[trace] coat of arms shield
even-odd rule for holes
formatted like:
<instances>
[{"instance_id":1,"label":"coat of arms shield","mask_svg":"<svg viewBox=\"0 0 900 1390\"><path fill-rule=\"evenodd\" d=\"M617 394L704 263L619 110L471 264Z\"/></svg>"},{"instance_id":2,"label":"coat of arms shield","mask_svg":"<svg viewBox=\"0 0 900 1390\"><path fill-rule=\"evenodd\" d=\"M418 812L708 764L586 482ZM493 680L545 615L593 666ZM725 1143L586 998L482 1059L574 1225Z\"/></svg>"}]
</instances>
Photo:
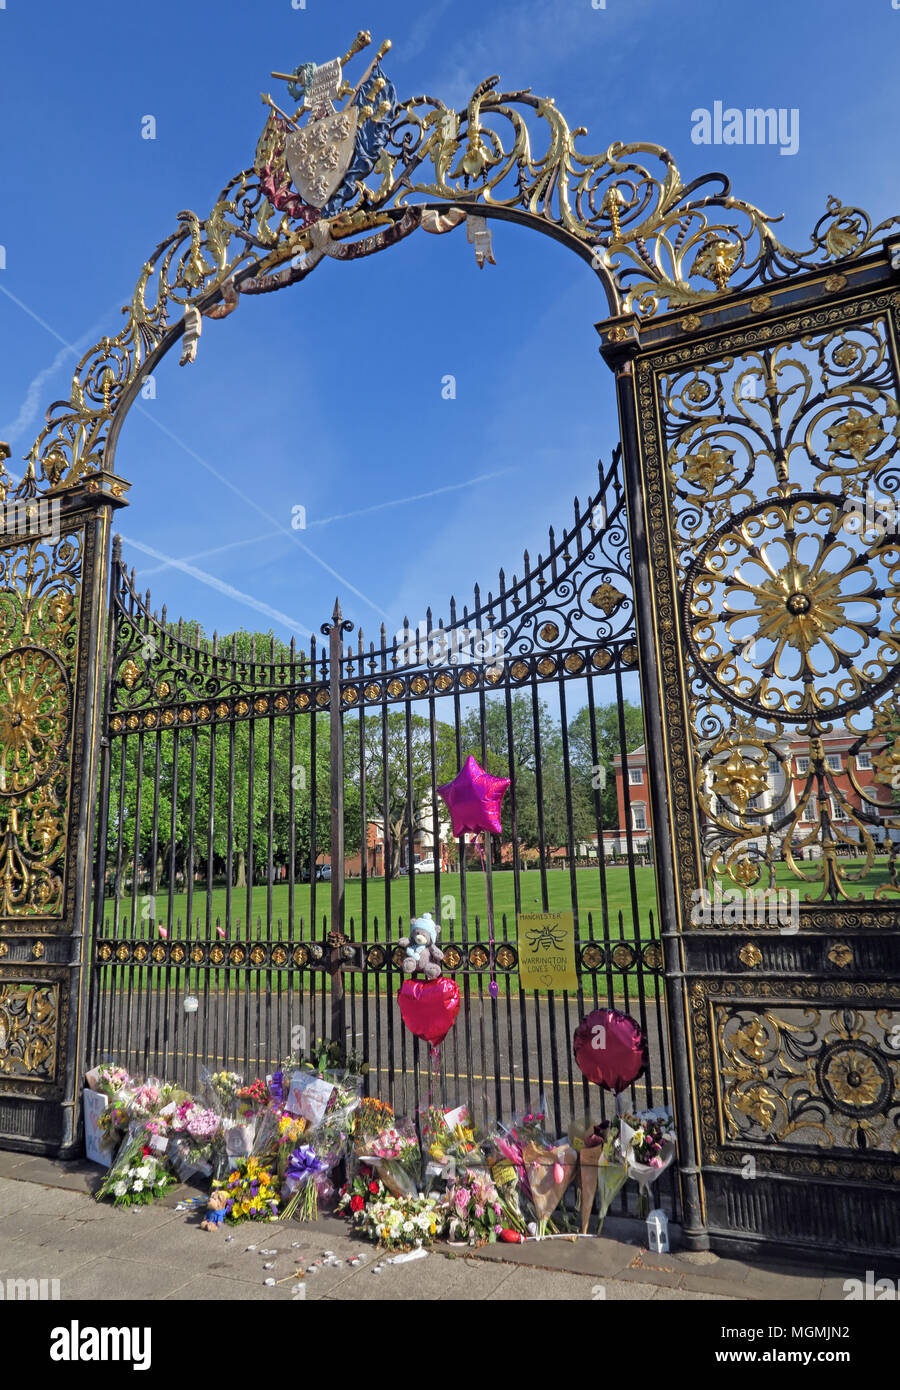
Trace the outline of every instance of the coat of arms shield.
<instances>
[{"instance_id":1,"label":"coat of arms shield","mask_svg":"<svg viewBox=\"0 0 900 1390\"><path fill-rule=\"evenodd\" d=\"M294 185L306 203L319 210L327 204L339 187L345 176L353 155L358 123L358 109L353 105L309 122L304 128L289 135L285 145L285 157Z\"/></svg>"}]
</instances>

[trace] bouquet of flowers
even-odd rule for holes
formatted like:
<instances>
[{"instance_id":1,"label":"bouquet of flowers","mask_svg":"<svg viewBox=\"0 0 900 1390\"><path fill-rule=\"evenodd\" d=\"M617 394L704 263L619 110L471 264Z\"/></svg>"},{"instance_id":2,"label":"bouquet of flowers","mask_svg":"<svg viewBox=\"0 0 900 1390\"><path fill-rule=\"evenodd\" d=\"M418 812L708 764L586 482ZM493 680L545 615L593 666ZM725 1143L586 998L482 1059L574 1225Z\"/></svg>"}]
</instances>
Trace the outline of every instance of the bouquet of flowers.
<instances>
[{"instance_id":1,"label":"bouquet of flowers","mask_svg":"<svg viewBox=\"0 0 900 1390\"><path fill-rule=\"evenodd\" d=\"M405 1197L414 1198L418 1192L421 1157L418 1143L411 1125L399 1123L395 1126L383 1131L366 1145L367 1153L360 1155L362 1161L372 1166L390 1193L397 1198Z\"/></svg>"},{"instance_id":2,"label":"bouquet of flowers","mask_svg":"<svg viewBox=\"0 0 900 1390\"><path fill-rule=\"evenodd\" d=\"M471 1167L484 1168L485 1162L484 1153L466 1107L461 1106L449 1112L430 1105L422 1113L422 1125L423 1145L427 1159L425 1172L427 1177L455 1178L458 1173Z\"/></svg>"},{"instance_id":3,"label":"bouquet of flowers","mask_svg":"<svg viewBox=\"0 0 900 1390\"><path fill-rule=\"evenodd\" d=\"M676 1140L672 1110L666 1107L657 1108L623 1116L619 1122L619 1145L629 1177L635 1178L639 1186L639 1215L646 1216L650 1209L650 1188L674 1159L676 1148Z\"/></svg>"},{"instance_id":4,"label":"bouquet of flowers","mask_svg":"<svg viewBox=\"0 0 900 1390\"><path fill-rule=\"evenodd\" d=\"M289 1198L281 1213L281 1219L315 1220L318 1215L319 1196L325 1199L333 1193L333 1187L327 1176L328 1168L326 1163L308 1143L293 1150L288 1161L282 1186L282 1196Z\"/></svg>"},{"instance_id":5,"label":"bouquet of flowers","mask_svg":"<svg viewBox=\"0 0 900 1390\"><path fill-rule=\"evenodd\" d=\"M285 1112L306 1119L309 1134L315 1133L314 1147L329 1169L339 1164L349 1146L354 1126L354 1114L360 1103L363 1080L361 1076L348 1072L332 1072L316 1070L306 1064L289 1073L285 1072L283 1087Z\"/></svg>"},{"instance_id":6,"label":"bouquet of flowers","mask_svg":"<svg viewBox=\"0 0 900 1390\"><path fill-rule=\"evenodd\" d=\"M353 1131L353 1118L355 1109L359 1102L359 1096L354 1094L349 1103L347 1095L336 1088L334 1103L330 1103L322 1119L313 1128L313 1143L316 1150L326 1163L329 1169L336 1167L349 1146Z\"/></svg>"},{"instance_id":7,"label":"bouquet of flowers","mask_svg":"<svg viewBox=\"0 0 900 1390\"><path fill-rule=\"evenodd\" d=\"M100 1114L97 1122L102 1138L103 1146L110 1149L120 1142L128 1128L130 1116L127 1102L120 1101L110 1105Z\"/></svg>"},{"instance_id":8,"label":"bouquet of flowers","mask_svg":"<svg viewBox=\"0 0 900 1390\"><path fill-rule=\"evenodd\" d=\"M464 1180L460 1179L448 1187L443 1204L448 1214L448 1235L451 1240L461 1240L473 1245L496 1241L498 1233L503 1229L502 1219L503 1211L497 1190L490 1178L471 1171Z\"/></svg>"},{"instance_id":9,"label":"bouquet of flowers","mask_svg":"<svg viewBox=\"0 0 900 1390\"><path fill-rule=\"evenodd\" d=\"M243 1085L243 1076L227 1069L212 1073L201 1067L201 1082L208 1107L221 1117L220 1129L214 1140L212 1156L213 1176L217 1181L240 1160L250 1157L253 1152L257 1117L255 1113L242 1112L242 1103L237 1096Z\"/></svg>"},{"instance_id":10,"label":"bouquet of flowers","mask_svg":"<svg viewBox=\"0 0 900 1390\"><path fill-rule=\"evenodd\" d=\"M513 1162L496 1146L488 1160L490 1176L498 1195L498 1200L501 1207L501 1220L505 1228L523 1233L527 1230L527 1222L520 1203L520 1182L518 1170Z\"/></svg>"},{"instance_id":11,"label":"bouquet of flowers","mask_svg":"<svg viewBox=\"0 0 900 1390\"><path fill-rule=\"evenodd\" d=\"M577 1156L574 1149L566 1143L554 1145L547 1141L530 1140L523 1148L522 1157L526 1167L530 1192L537 1219L537 1234L539 1239L547 1232L549 1220L559 1205L566 1190L573 1179L577 1165Z\"/></svg>"},{"instance_id":12,"label":"bouquet of flowers","mask_svg":"<svg viewBox=\"0 0 900 1390\"><path fill-rule=\"evenodd\" d=\"M397 1196L388 1193L351 1212L351 1222L365 1236L385 1249L403 1250L430 1243L435 1238L444 1234L447 1226L447 1213L433 1196Z\"/></svg>"},{"instance_id":13,"label":"bouquet of flowers","mask_svg":"<svg viewBox=\"0 0 900 1390\"><path fill-rule=\"evenodd\" d=\"M282 1066L285 1071L303 1065L308 1069L320 1074L328 1072L346 1073L355 1076L362 1077L368 1072L368 1065L363 1056L353 1049L347 1049L335 1040L317 1038L305 1054L301 1052L297 1058L292 1058Z\"/></svg>"},{"instance_id":14,"label":"bouquet of flowers","mask_svg":"<svg viewBox=\"0 0 900 1390\"><path fill-rule=\"evenodd\" d=\"M148 1117L159 1112L165 1102L162 1083L153 1078L149 1078L138 1086L131 1094L129 1101L129 1110L134 1118Z\"/></svg>"},{"instance_id":15,"label":"bouquet of flowers","mask_svg":"<svg viewBox=\"0 0 900 1390\"><path fill-rule=\"evenodd\" d=\"M308 1122L302 1117L275 1113L275 1126L276 1165L279 1180L283 1182L288 1163L292 1153L300 1144L308 1128Z\"/></svg>"},{"instance_id":16,"label":"bouquet of flowers","mask_svg":"<svg viewBox=\"0 0 900 1390\"><path fill-rule=\"evenodd\" d=\"M169 1143L168 1157L179 1177L185 1181L196 1172L209 1178L213 1170L213 1150L215 1141L220 1135L223 1121L216 1111L204 1107L195 1101L189 1100L178 1105L169 1119L173 1136Z\"/></svg>"},{"instance_id":17,"label":"bouquet of flowers","mask_svg":"<svg viewBox=\"0 0 900 1390\"><path fill-rule=\"evenodd\" d=\"M269 1103L269 1088L265 1082L257 1078L248 1085L239 1087L236 1091L235 1098L240 1104L240 1112L241 1118L255 1115Z\"/></svg>"},{"instance_id":18,"label":"bouquet of flowers","mask_svg":"<svg viewBox=\"0 0 900 1390\"><path fill-rule=\"evenodd\" d=\"M272 1220L278 1217L278 1183L276 1175L258 1159L251 1158L237 1164L223 1182L213 1184L213 1190L225 1190L229 1198L225 1208L226 1220L234 1225L244 1220Z\"/></svg>"},{"instance_id":19,"label":"bouquet of flowers","mask_svg":"<svg viewBox=\"0 0 900 1390\"><path fill-rule=\"evenodd\" d=\"M586 1235L596 1195L599 1209L598 1234L602 1229L602 1225L611 1203L626 1181L628 1174L618 1146L618 1121L614 1119L601 1122L587 1132L573 1138L573 1146L579 1156L580 1182L581 1229Z\"/></svg>"},{"instance_id":20,"label":"bouquet of flowers","mask_svg":"<svg viewBox=\"0 0 900 1390\"><path fill-rule=\"evenodd\" d=\"M383 1131L392 1127L395 1121L394 1111L390 1105L374 1097L362 1097L353 1115L353 1136L354 1148L359 1150L360 1146Z\"/></svg>"},{"instance_id":21,"label":"bouquet of flowers","mask_svg":"<svg viewBox=\"0 0 900 1390\"><path fill-rule=\"evenodd\" d=\"M208 1095L210 1105L224 1117L236 1118L239 1108L237 1099L238 1093L243 1084L243 1077L237 1073L225 1070L209 1073L205 1068L201 1070L201 1081Z\"/></svg>"},{"instance_id":22,"label":"bouquet of flowers","mask_svg":"<svg viewBox=\"0 0 900 1390\"><path fill-rule=\"evenodd\" d=\"M138 1200L143 1204L162 1194L175 1179L166 1174L164 1158L169 1143L168 1128L164 1119L148 1120L144 1117L129 1120L127 1132L122 1140L112 1165L105 1175L95 1195L98 1201L110 1195L121 1205L130 1191L141 1195ZM135 1170L150 1164L152 1181L150 1182L142 1175L135 1177ZM164 1175L168 1177L168 1182L160 1183L157 1179ZM118 1184L126 1183L125 1191L117 1191ZM142 1184L135 1189L134 1181Z\"/></svg>"},{"instance_id":23,"label":"bouquet of flowers","mask_svg":"<svg viewBox=\"0 0 900 1390\"><path fill-rule=\"evenodd\" d=\"M373 1170L366 1165L361 1165L355 1175L345 1183L341 1190L336 1210L352 1220L369 1204L383 1199L386 1195L386 1189L383 1183L373 1174Z\"/></svg>"},{"instance_id":24,"label":"bouquet of flowers","mask_svg":"<svg viewBox=\"0 0 900 1390\"><path fill-rule=\"evenodd\" d=\"M119 1206L145 1205L163 1195L176 1181L175 1177L151 1155L141 1155L141 1161L126 1167L117 1168L116 1178L109 1189L113 1197L114 1205Z\"/></svg>"},{"instance_id":25,"label":"bouquet of flowers","mask_svg":"<svg viewBox=\"0 0 900 1390\"><path fill-rule=\"evenodd\" d=\"M177 1133L184 1133L199 1145L209 1145L215 1137L221 1126L221 1119L217 1112L190 1100L177 1106L171 1120L171 1129Z\"/></svg>"},{"instance_id":26,"label":"bouquet of flowers","mask_svg":"<svg viewBox=\"0 0 900 1390\"><path fill-rule=\"evenodd\" d=\"M114 1063L100 1065L87 1075L87 1082L90 1087L106 1095L114 1102L125 1101L137 1085L126 1070Z\"/></svg>"},{"instance_id":27,"label":"bouquet of flowers","mask_svg":"<svg viewBox=\"0 0 900 1390\"><path fill-rule=\"evenodd\" d=\"M530 1220L538 1221L528 1168L524 1155L525 1148L531 1142L546 1146L549 1142L543 1128L544 1116L543 1106L540 1111L527 1113L514 1119L510 1125L504 1126L489 1140L495 1155L493 1169L494 1181L503 1189L508 1210L518 1218L511 1224L513 1229L524 1230ZM498 1161L504 1163L500 1177L495 1174ZM519 1193L525 1203L526 1210L524 1215L519 1200Z\"/></svg>"}]
</instances>

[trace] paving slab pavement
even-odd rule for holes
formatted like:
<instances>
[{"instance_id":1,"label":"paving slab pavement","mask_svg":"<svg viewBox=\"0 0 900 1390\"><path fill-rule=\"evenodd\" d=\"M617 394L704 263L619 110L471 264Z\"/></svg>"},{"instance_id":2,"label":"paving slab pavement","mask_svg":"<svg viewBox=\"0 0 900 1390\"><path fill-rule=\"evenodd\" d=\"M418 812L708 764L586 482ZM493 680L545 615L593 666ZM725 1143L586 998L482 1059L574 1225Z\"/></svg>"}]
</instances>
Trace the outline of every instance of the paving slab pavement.
<instances>
[{"instance_id":1,"label":"paving slab pavement","mask_svg":"<svg viewBox=\"0 0 900 1390\"><path fill-rule=\"evenodd\" d=\"M601 1237L536 1241L475 1249L439 1245L423 1258L398 1265L352 1232L342 1219L328 1214L311 1223L247 1223L210 1233L199 1230L200 1213L175 1209L197 1190L179 1187L151 1206L119 1210L92 1197L100 1179L97 1167L83 1163L61 1164L20 1154L0 1153L0 1276L59 1280L61 1300L215 1300L404 1301L408 1300L529 1301L755 1300L759 1299L834 1300L843 1296L843 1275L837 1271L759 1262L755 1265L706 1253L654 1254L638 1243L641 1227L608 1219Z\"/></svg>"}]
</instances>

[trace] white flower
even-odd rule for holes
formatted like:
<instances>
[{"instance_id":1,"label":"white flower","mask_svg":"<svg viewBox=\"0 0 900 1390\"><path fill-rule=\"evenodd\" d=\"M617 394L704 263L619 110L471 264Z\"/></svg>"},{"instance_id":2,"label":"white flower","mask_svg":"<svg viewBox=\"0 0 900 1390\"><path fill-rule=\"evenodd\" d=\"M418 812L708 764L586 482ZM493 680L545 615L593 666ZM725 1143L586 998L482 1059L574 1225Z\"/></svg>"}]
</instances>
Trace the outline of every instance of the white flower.
<instances>
[{"instance_id":1,"label":"white flower","mask_svg":"<svg viewBox=\"0 0 900 1390\"><path fill-rule=\"evenodd\" d=\"M116 1197L124 1196L128 1190L127 1185L124 1181L116 1183L113 1190Z\"/></svg>"},{"instance_id":2,"label":"white flower","mask_svg":"<svg viewBox=\"0 0 900 1390\"><path fill-rule=\"evenodd\" d=\"M136 1179L133 1184L133 1192L139 1192L143 1190L144 1184L142 1180Z\"/></svg>"},{"instance_id":3,"label":"white flower","mask_svg":"<svg viewBox=\"0 0 900 1390\"><path fill-rule=\"evenodd\" d=\"M140 1179L147 1179L150 1175L150 1170L148 1165L144 1164L135 1169L135 1176Z\"/></svg>"}]
</instances>

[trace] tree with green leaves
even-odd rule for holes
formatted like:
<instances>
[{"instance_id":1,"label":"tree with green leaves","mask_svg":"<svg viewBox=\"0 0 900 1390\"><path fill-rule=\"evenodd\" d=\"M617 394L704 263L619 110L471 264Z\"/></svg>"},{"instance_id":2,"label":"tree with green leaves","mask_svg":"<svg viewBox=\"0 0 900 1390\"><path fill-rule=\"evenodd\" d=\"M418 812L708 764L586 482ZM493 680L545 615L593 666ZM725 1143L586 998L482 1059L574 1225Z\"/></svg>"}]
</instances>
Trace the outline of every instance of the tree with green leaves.
<instances>
[{"instance_id":1,"label":"tree with green leaves","mask_svg":"<svg viewBox=\"0 0 900 1390\"><path fill-rule=\"evenodd\" d=\"M294 734L291 742L291 715L210 725L196 731L174 728L143 736L143 755L134 735L113 745L107 853L119 894L133 873L136 831L139 864L152 875L158 885L184 885L192 868L211 878L225 873L230 863L233 887L266 882L270 866L289 862L292 831L297 875L314 871L314 859L330 849L330 746L327 714L301 713L293 715ZM290 649L269 634L240 632L220 644L220 651L248 663L290 660ZM362 839L357 797L350 786L345 791L345 847L348 855L356 852ZM193 623L182 627L184 641L203 641L202 629ZM213 864L209 863L210 808L213 822ZM156 863L152 863L154 814L156 818ZM140 827L135 825L140 803Z\"/></svg>"},{"instance_id":2,"label":"tree with green leaves","mask_svg":"<svg viewBox=\"0 0 900 1390\"><path fill-rule=\"evenodd\" d=\"M360 767L365 767L367 819L378 819L384 825L389 846L389 872L392 877L400 872L403 847L418 828L431 829L433 825L432 787L451 779L454 756L450 726L438 720L435 725L436 758L433 765L429 719L410 712L407 742L407 714L401 710L363 716L363 754L361 763L359 724L355 721L345 722L345 788L354 790L359 821ZM438 820L443 818L445 811L442 803L437 806Z\"/></svg>"},{"instance_id":3,"label":"tree with green leaves","mask_svg":"<svg viewBox=\"0 0 900 1390\"><path fill-rule=\"evenodd\" d=\"M625 700L621 707L616 703L594 706L594 738L592 739L589 707L583 707L570 723L568 731L570 760L572 767L573 784L577 781L581 795L585 796L590 804L591 834L596 830L593 808L594 796L599 798L601 824L605 829L618 825L615 758L622 756L622 727L624 727L624 752L632 752L645 742L641 707Z\"/></svg>"}]
</instances>

